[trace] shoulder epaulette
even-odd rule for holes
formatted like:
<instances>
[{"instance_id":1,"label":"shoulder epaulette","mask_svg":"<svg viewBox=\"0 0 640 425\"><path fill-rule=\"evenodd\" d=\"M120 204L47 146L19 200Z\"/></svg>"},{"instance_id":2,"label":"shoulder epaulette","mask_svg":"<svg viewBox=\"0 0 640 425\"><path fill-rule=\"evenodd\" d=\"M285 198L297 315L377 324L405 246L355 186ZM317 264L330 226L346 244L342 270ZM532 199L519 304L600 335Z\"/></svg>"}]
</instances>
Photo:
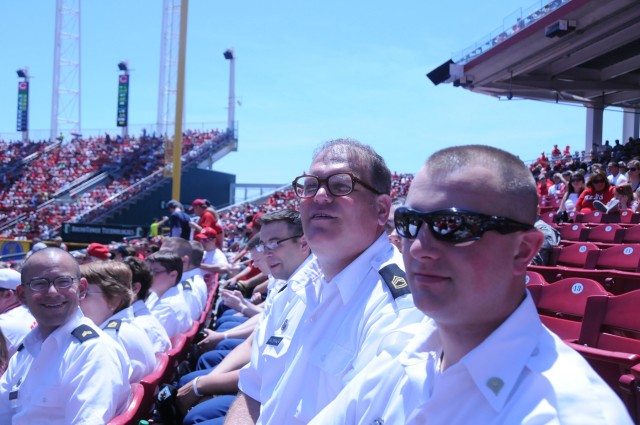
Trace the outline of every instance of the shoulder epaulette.
<instances>
[{"instance_id":1,"label":"shoulder epaulette","mask_svg":"<svg viewBox=\"0 0 640 425\"><path fill-rule=\"evenodd\" d=\"M82 343L90 339L94 338L99 337L99 334L89 326L84 323L73 330L71 334L75 337Z\"/></svg>"},{"instance_id":2,"label":"shoulder epaulette","mask_svg":"<svg viewBox=\"0 0 640 425\"><path fill-rule=\"evenodd\" d=\"M17 349L18 352L22 350L23 348L24 350L24 343L21 343Z\"/></svg>"},{"instance_id":3,"label":"shoulder epaulette","mask_svg":"<svg viewBox=\"0 0 640 425\"><path fill-rule=\"evenodd\" d=\"M387 285L394 299L396 299L401 296L410 293L410 289L406 280L406 274L397 264L390 264L379 270L379 273Z\"/></svg>"},{"instance_id":4,"label":"shoulder epaulette","mask_svg":"<svg viewBox=\"0 0 640 425\"><path fill-rule=\"evenodd\" d=\"M188 281L184 281L183 283L182 281L183 287L184 289L188 290L192 290L192 287L190 282Z\"/></svg>"},{"instance_id":5,"label":"shoulder epaulette","mask_svg":"<svg viewBox=\"0 0 640 425\"><path fill-rule=\"evenodd\" d=\"M104 327L103 329L106 330L113 330L117 332L120 328L122 323L122 320L118 319L113 319L115 320L110 320Z\"/></svg>"}]
</instances>

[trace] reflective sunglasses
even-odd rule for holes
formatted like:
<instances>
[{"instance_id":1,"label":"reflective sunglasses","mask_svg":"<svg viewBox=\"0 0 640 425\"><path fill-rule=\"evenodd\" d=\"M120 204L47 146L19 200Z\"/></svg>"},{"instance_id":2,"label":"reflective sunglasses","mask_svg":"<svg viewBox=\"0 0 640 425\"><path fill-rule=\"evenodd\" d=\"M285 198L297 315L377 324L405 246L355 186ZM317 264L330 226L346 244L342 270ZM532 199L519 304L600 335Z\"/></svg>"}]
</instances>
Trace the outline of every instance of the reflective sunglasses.
<instances>
[{"instance_id":1,"label":"reflective sunglasses","mask_svg":"<svg viewBox=\"0 0 640 425\"><path fill-rule=\"evenodd\" d=\"M23 285L29 286L32 291L37 292L48 291L49 287L53 284L57 290L70 288L76 280L78 280L81 278L76 278L69 276L60 276L52 280L45 278L35 278L28 282Z\"/></svg>"},{"instance_id":2,"label":"reflective sunglasses","mask_svg":"<svg viewBox=\"0 0 640 425\"><path fill-rule=\"evenodd\" d=\"M329 193L334 196L345 196L349 194L353 191L355 183L358 183L375 194L379 195L383 194L348 171L331 175L324 179L311 175L305 175L297 177L293 180L292 185L296 195L301 198L310 198L315 196L322 184L325 184Z\"/></svg>"},{"instance_id":3,"label":"reflective sunglasses","mask_svg":"<svg viewBox=\"0 0 640 425\"><path fill-rule=\"evenodd\" d=\"M394 220L397 233L404 238L413 239L417 237L422 224L426 223L431 233L437 240L457 245L479 240L486 231L496 231L502 235L522 231L528 231L534 229L533 225L521 223L505 217L487 215L476 212L452 208L428 212L423 212L406 207L399 207L394 213Z\"/></svg>"}]
</instances>

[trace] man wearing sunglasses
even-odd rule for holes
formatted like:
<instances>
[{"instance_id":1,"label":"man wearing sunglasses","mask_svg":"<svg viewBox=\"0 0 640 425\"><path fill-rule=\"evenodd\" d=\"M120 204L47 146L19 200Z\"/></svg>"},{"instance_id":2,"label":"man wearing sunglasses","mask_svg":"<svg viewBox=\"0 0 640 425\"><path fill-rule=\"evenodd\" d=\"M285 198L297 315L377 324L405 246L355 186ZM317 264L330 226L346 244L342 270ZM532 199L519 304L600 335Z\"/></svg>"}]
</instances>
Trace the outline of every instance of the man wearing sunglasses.
<instances>
[{"instance_id":1,"label":"man wearing sunglasses","mask_svg":"<svg viewBox=\"0 0 640 425\"><path fill-rule=\"evenodd\" d=\"M331 401L346 383L374 358L384 337L400 326L421 320L421 313L413 307L403 271L399 252L390 243L384 230L390 207L391 174L384 161L372 148L350 139L340 139L325 143L316 151L309 172L293 180L293 188L300 201L300 211L305 238L316 257L321 273L320 277L307 287L302 297L292 301L271 335L267 335L267 349L276 362L264 362L264 368L257 367L261 380L258 392L247 385L241 374L239 397L227 416L227 424L305 424ZM266 369L274 364L280 367L274 370Z\"/></svg>"},{"instance_id":2,"label":"man wearing sunglasses","mask_svg":"<svg viewBox=\"0 0 640 425\"><path fill-rule=\"evenodd\" d=\"M128 357L118 343L108 336L83 315L78 302L87 295L87 281L80 277L80 269L74 258L64 250L57 248L46 248L33 254L24 264L21 276L21 284L15 289L20 300L28 308L39 324L25 338L10 362L7 370L0 380L0 423L46 424L105 424L126 406L130 390L128 378L130 366Z\"/></svg>"},{"instance_id":3,"label":"man wearing sunglasses","mask_svg":"<svg viewBox=\"0 0 640 425\"><path fill-rule=\"evenodd\" d=\"M535 183L527 167L515 155L487 146L464 146L444 149L432 155L414 178L405 206L395 212L395 222L398 233L403 239L403 254L408 280L416 307L431 318L398 355L384 351L310 424L521 424L526 423L631 424L631 420L617 395L604 383L583 358L542 325L532 299L525 286L526 267L541 245L544 236L534 228L538 200Z\"/></svg>"}]
</instances>

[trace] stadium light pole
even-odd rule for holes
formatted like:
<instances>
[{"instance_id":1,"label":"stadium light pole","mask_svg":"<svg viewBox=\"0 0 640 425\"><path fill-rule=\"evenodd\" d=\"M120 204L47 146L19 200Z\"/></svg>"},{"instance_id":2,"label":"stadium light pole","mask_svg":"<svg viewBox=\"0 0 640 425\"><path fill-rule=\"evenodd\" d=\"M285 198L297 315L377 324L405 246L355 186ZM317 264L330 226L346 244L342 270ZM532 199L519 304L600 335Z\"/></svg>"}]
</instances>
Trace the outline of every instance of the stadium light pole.
<instances>
[{"instance_id":1,"label":"stadium light pole","mask_svg":"<svg viewBox=\"0 0 640 425\"><path fill-rule=\"evenodd\" d=\"M173 166L172 175L173 179L172 190L172 199L180 200L181 180L182 133L183 127L184 105L185 70L186 62L187 33L188 11L188 0L181 0L180 7L180 23L178 56L176 88L176 101L174 127L173 160Z\"/></svg>"},{"instance_id":2,"label":"stadium light pole","mask_svg":"<svg viewBox=\"0 0 640 425\"><path fill-rule=\"evenodd\" d=\"M22 141L27 143L29 136L28 126L29 120L29 110L28 106L29 92L29 72L28 67L16 70L18 78L22 78L24 80L19 81L18 90L18 124L18 129L17 130L22 132ZM26 122L21 122L23 120Z\"/></svg>"},{"instance_id":3,"label":"stadium light pole","mask_svg":"<svg viewBox=\"0 0 640 425\"><path fill-rule=\"evenodd\" d=\"M235 140L235 59L234 52L233 48L226 50L223 54L225 59L230 61L229 91L228 118L228 127L227 131L231 133Z\"/></svg>"},{"instance_id":4,"label":"stadium light pole","mask_svg":"<svg viewBox=\"0 0 640 425\"><path fill-rule=\"evenodd\" d=\"M123 72L119 77L118 104L118 108L117 125L122 127L122 136L124 140L128 134L128 112L129 104L128 106L129 92L129 70L127 61L122 61L117 64L119 71Z\"/></svg>"}]
</instances>

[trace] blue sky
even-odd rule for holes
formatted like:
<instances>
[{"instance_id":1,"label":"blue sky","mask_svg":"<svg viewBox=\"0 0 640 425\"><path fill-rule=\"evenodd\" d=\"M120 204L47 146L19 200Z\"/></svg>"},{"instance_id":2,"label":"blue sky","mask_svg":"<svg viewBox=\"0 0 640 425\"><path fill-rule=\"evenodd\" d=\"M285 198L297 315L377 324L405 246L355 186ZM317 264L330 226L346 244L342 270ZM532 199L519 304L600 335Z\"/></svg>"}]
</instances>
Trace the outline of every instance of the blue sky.
<instances>
[{"instance_id":1,"label":"blue sky","mask_svg":"<svg viewBox=\"0 0 640 425\"><path fill-rule=\"evenodd\" d=\"M425 74L502 24L517 8L531 6L532 0L495 0L489 3L476 1L439 2L427 0L372 1L236 1L190 0L186 85L186 122L226 124L228 96L228 64L221 53L232 46L236 53L236 95L242 104L235 113L239 124L239 149L213 165L215 170L236 174L238 183L285 183L308 168L312 152L319 142L339 137L351 137L373 146L386 160L392 171L415 173L429 154L440 148L457 144L481 143L497 146L530 161L556 144L584 148L586 109L524 100L501 101L448 85L433 86ZM115 134L118 62L127 59L132 67L129 123L149 127L156 121L162 0L111 0L107 2L89 1L82 2L82 125L84 129L111 129ZM48 129L50 122L55 1L23 0L0 3L2 54L0 65L0 139L14 137L17 95L16 69L28 66L31 74L30 129ZM621 113L605 112L604 139L621 138Z\"/></svg>"}]
</instances>

